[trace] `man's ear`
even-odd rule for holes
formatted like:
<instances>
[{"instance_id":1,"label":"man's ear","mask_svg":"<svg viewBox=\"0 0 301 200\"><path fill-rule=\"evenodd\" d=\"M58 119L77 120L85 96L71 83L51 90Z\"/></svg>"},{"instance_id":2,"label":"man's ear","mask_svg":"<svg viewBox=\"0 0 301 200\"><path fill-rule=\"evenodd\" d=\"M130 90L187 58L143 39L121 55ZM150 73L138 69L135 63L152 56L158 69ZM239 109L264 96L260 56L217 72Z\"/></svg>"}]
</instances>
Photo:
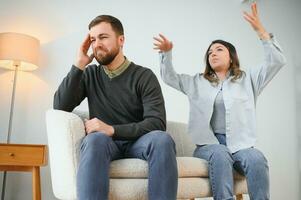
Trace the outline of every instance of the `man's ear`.
<instances>
[{"instance_id":1,"label":"man's ear","mask_svg":"<svg viewBox=\"0 0 301 200\"><path fill-rule=\"evenodd\" d=\"M118 35L118 42L121 47L123 47L125 40L125 39L124 35L120 35L119 37Z\"/></svg>"}]
</instances>

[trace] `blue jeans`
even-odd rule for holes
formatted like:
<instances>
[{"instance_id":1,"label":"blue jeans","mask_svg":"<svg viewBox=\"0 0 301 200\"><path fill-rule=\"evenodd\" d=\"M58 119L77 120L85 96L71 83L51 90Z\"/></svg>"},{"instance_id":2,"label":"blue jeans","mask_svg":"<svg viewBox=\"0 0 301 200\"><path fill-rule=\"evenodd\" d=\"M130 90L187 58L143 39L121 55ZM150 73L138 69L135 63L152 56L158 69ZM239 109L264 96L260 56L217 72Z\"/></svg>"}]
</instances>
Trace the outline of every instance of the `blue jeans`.
<instances>
[{"instance_id":1,"label":"blue jeans","mask_svg":"<svg viewBox=\"0 0 301 200\"><path fill-rule=\"evenodd\" d=\"M170 135L162 131L152 131L142 136L135 141L116 141L103 133L97 132L87 135L83 140L81 145L79 167L77 177L77 195L79 200L107 200L109 191L109 166L111 161L114 160L124 158L137 158L145 160L148 162L149 169L148 186L148 200L175 200L177 193L178 178L176 156L175 144Z\"/></svg>"},{"instance_id":2,"label":"blue jeans","mask_svg":"<svg viewBox=\"0 0 301 200\"><path fill-rule=\"evenodd\" d=\"M233 177L233 173L234 169L239 173L246 176L250 200L269 200L269 171L267 161L263 154L259 150L252 148L243 149L239 151L232 154L226 146L225 137L216 135L221 144L217 144L197 146L194 152L194 157L202 158L208 161L209 169L209 177L211 185L211 189L215 200L233 200L233 183L234 185Z\"/></svg>"}]
</instances>

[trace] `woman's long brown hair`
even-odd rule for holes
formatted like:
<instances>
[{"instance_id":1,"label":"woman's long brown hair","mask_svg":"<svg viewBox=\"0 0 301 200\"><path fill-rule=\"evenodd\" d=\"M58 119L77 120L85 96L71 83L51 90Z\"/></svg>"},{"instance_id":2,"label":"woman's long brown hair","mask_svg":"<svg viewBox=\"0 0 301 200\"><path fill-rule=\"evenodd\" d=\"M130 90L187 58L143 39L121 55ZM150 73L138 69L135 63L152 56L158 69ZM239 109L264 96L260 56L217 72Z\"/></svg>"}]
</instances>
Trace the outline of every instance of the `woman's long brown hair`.
<instances>
[{"instance_id":1,"label":"woman's long brown hair","mask_svg":"<svg viewBox=\"0 0 301 200\"><path fill-rule=\"evenodd\" d=\"M210 48L213 44L217 43L221 44L227 48L229 52L231 61L229 69L229 74L232 78L231 79L232 82L234 82L240 78L241 78L244 73L240 68L240 65L237 53L235 48L231 43L221 40L214 40L210 45L207 50L205 56L205 60L206 66L205 70L203 74L204 78L205 78L210 82L214 84L218 84L219 82L219 80L215 72L212 68L209 62L209 56L208 51L209 53Z\"/></svg>"}]
</instances>

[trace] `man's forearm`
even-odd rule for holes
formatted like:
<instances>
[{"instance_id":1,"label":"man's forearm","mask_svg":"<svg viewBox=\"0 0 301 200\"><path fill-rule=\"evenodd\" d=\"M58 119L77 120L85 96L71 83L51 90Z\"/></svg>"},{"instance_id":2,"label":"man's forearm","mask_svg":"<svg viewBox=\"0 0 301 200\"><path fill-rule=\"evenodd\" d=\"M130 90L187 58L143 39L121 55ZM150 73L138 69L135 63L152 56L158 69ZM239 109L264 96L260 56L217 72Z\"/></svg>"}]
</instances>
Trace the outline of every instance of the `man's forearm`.
<instances>
[{"instance_id":1,"label":"man's forearm","mask_svg":"<svg viewBox=\"0 0 301 200\"><path fill-rule=\"evenodd\" d=\"M119 140L135 140L147 133L156 130L160 130L165 131L166 129L166 121L162 119L154 117L149 117L151 118L147 118L140 122L134 123L117 125L113 125L114 131L114 133L113 138Z\"/></svg>"}]
</instances>

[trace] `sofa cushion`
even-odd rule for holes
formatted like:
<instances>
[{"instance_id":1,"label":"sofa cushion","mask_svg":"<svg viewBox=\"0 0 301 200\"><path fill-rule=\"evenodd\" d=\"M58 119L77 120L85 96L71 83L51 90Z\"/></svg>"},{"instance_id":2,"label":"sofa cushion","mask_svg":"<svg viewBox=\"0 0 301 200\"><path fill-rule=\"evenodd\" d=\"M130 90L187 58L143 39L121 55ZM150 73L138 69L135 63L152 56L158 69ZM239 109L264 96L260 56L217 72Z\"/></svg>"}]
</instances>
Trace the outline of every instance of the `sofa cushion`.
<instances>
[{"instance_id":1,"label":"sofa cushion","mask_svg":"<svg viewBox=\"0 0 301 200\"><path fill-rule=\"evenodd\" d=\"M148 183L148 179L121 179L115 178L110 180L110 191L109 200L147 200ZM178 181L178 186L177 199L193 199L197 197L200 198L207 197L211 197L212 195L208 178L179 178ZM234 191L235 194L247 193L247 189L246 184L247 186L245 179L235 180Z\"/></svg>"},{"instance_id":2,"label":"sofa cushion","mask_svg":"<svg viewBox=\"0 0 301 200\"><path fill-rule=\"evenodd\" d=\"M113 178L147 178L148 176L148 165L146 161L140 159L136 159L132 158L134 159L123 159L112 161L110 167L110 177ZM191 157L177 157L178 173L178 177L182 178L191 177L208 177L208 166L207 161L206 161L202 159ZM238 179L242 179L243 177L236 173L235 174L235 178Z\"/></svg>"}]
</instances>

